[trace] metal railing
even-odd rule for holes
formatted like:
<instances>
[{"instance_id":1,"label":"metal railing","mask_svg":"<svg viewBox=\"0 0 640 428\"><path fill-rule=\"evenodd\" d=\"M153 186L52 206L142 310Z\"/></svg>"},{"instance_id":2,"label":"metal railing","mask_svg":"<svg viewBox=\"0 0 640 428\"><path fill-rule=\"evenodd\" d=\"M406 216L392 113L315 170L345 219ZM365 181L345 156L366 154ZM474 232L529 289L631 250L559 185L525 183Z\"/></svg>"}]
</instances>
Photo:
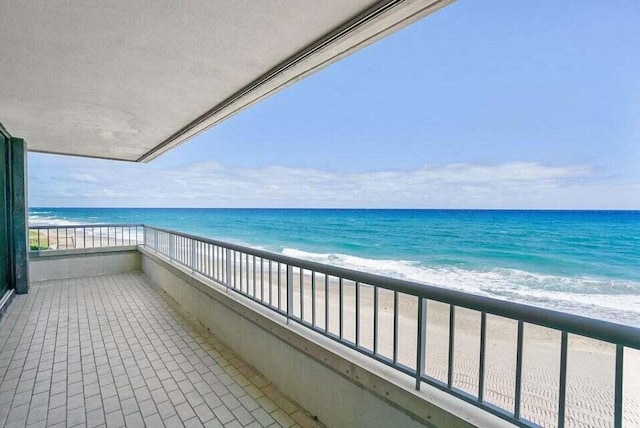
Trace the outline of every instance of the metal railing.
<instances>
[{"instance_id":1,"label":"metal railing","mask_svg":"<svg viewBox=\"0 0 640 428\"><path fill-rule=\"evenodd\" d=\"M554 355L558 363L557 386L551 396L554 403L551 410L553 422L563 428L568 418L567 404L571 391L567 386L569 338L589 338L615 346L611 423L619 428L623 420L623 365L625 348L640 349L640 329L585 317L347 269L298 259L269 252L155 227L144 226L144 246L230 289L286 317L287 322L296 322L414 378L416 389L428 384L522 427L538 426L523 412L523 363L525 355L525 327L550 329L560 336L559 350ZM508 386L509 392L491 390L487 385L489 317L509 320L515 324L515 366ZM477 357L473 362L473 376L458 372L454 363L469 349L468 343L457 352L457 327L456 314L463 311L478 315ZM429 333L432 341L444 340L441 350L443 372L434 374L427 363L439 349L427 349L427 331L434 328L428 317L428 309L433 316L439 316L448 329L445 334ZM461 380L465 375L468 382L462 386ZM440 305L440 311L433 311L434 305ZM488 399L489 392L498 399Z\"/></svg>"},{"instance_id":2,"label":"metal railing","mask_svg":"<svg viewBox=\"0 0 640 428\"><path fill-rule=\"evenodd\" d=\"M144 228L142 224L111 224L97 225L77 225L29 226L29 246L31 251L42 251L91 248L114 247L126 246L142 244Z\"/></svg>"}]
</instances>

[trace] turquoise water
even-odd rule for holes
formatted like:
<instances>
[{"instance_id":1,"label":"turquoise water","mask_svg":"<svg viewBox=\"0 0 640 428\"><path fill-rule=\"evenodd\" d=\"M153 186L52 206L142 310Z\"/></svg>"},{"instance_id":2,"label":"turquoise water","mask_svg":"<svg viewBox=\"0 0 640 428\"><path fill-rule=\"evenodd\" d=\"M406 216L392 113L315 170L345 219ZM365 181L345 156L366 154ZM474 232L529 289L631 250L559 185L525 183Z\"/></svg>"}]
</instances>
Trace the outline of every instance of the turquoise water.
<instances>
[{"instance_id":1,"label":"turquoise water","mask_svg":"<svg viewBox=\"0 0 640 428\"><path fill-rule=\"evenodd\" d=\"M602 211L487 211L465 210L330 210L278 209L137 209L31 208L30 215L31 224L92 223L145 223L243 244L293 256L485 295L640 325L640 212Z\"/></svg>"}]
</instances>

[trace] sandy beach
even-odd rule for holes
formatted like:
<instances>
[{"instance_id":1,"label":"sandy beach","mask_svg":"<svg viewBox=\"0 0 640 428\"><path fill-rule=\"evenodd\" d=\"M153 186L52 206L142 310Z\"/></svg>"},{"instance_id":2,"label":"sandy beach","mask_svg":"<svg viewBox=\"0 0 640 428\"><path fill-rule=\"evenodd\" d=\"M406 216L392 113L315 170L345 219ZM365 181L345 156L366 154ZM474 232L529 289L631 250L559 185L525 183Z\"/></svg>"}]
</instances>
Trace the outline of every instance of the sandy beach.
<instances>
[{"instance_id":1,"label":"sandy beach","mask_svg":"<svg viewBox=\"0 0 640 428\"><path fill-rule=\"evenodd\" d=\"M615 349L614 345L569 334L566 412L566 426L587 427L606 427L613 425ZM522 417L542 426L556 426L557 422L561 335L559 331L525 323L521 411ZM515 388L517 321L488 314L484 397L486 401L505 409L513 409ZM476 396L478 392L478 374L480 323L480 312L456 307L453 386ZM447 381L449 326L449 305L429 300L427 307L427 325L426 374L441 381ZM418 305L417 298L399 294L398 361L414 370L416 363L416 354ZM624 426L640 426L640 351L625 348L624 411ZM339 336L340 301L339 281L331 277L326 296L324 275L316 273L315 302L315 326L325 329L325 302L328 301L329 331ZM378 299L378 353L389 358L393 358L393 292L380 289ZM301 288L299 270L295 268L293 314L309 323L313 323L312 284L310 272L303 272ZM360 285L360 330L359 345L373 350L374 293L372 286ZM356 342L356 285L346 279L343 283L343 338ZM278 306L277 263L272 266L271 287L269 287L268 262L264 263L264 276L260 276L260 259L256 263L255 298ZM246 260L243 264L242 287L238 281L237 288L254 297L253 267L251 257L247 276ZM281 270L280 307L286 311L286 272ZM240 279L240 265L236 264L236 278Z\"/></svg>"}]
</instances>

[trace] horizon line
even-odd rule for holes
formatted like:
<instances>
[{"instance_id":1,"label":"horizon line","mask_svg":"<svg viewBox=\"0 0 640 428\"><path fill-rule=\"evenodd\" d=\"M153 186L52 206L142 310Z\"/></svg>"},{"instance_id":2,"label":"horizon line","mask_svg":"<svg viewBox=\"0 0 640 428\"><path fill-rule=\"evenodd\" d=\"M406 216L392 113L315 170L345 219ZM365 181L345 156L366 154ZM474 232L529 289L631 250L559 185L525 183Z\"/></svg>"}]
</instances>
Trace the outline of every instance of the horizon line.
<instances>
[{"instance_id":1,"label":"horizon line","mask_svg":"<svg viewBox=\"0 0 640 428\"><path fill-rule=\"evenodd\" d=\"M32 209L141 209L186 209L195 210L199 209L222 210L308 210L404 210L408 211L412 210L429 211L573 211L577 212L600 211L640 212L640 208L634 209L606 208L427 208L405 207L161 207L157 206L153 207L132 207L122 206L116 207L100 206L28 206L29 210Z\"/></svg>"}]
</instances>

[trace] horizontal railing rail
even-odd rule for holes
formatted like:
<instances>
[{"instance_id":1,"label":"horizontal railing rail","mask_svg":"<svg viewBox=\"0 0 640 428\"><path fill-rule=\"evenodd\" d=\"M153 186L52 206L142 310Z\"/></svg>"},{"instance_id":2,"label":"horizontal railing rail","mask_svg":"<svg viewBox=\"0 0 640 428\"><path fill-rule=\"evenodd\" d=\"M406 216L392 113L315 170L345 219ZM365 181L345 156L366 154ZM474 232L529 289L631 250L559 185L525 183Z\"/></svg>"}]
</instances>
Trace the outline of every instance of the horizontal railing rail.
<instances>
[{"instance_id":1,"label":"horizontal railing rail","mask_svg":"<svg viewBox=\"0 0 640 428\"><path fill-rule=\"evenodd\" d=\"M57 225L29 225L29 229L62 229L69 228L67 229L80 228L90 228L123 227L125 228L130 227L136 227L143 228L145 225L141 223L106 223L102 224L98 223L94 223L90 224L75 224L63 225L65 224Z\"/></svg>"},{"instance_id":2,"label":"horizontal railing rail","mask_svg":"<svg viewBox=\"0 0 640 428\"><path fill-rule=\"evenodd\" d=\"M621 428L623 419L624 348L640 349L640 329L633 327L571 314L353 270L309 261L261 250L157 227L144 226L144 246L221 284L225 287L281 314L289 321L296 322L413 377L418 390L424 382L517 425L527 427L549 423L548 414L553 413L553 423L562 428L568 418L566 408L570 392L567 386L569 335L604 342L615 346L612 403L613 426ZM545 402L542 414L527 418L523 411L523 368L525 353L525 325L555 330L559 335L557 388L550 394L555 402L551 405ZM488 317L498 317L516 322L514 366L511 391L490 391L487 385L487 336L489 329ZM478 348L473 375L456 373L455 360L461 356L456 351L456 313L457 309L471 311L478 314ZM445 306L448 329L445 335L443 371L439 374L427 374L433 349L427 350L428 312L434 303Z\"/></svg>"},{"instance_id":3,"label":"horizontal railing rail","mask_svg":"<svg viewBox=\"0 0 640 428\"><path fill-rule=\"evenodd\" d=\"M29 246L31 251L46 251L114 247L139 245L143 243L144 226L140 224L83 224L81 225L34 225L29 227Z\"/></svg>"}]
</instances>

